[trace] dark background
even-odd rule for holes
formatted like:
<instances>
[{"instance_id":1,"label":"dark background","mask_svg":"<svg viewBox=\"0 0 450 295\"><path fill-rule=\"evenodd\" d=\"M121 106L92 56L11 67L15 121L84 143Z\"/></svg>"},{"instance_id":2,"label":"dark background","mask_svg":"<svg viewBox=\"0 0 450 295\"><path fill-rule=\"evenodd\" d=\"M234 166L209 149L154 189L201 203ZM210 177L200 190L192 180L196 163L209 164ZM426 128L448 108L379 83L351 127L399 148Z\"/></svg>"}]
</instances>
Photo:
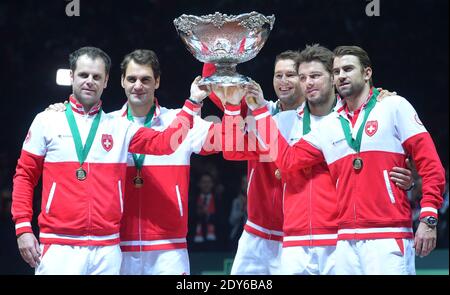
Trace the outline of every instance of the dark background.
<instances>
[{"instance_id":1,"label":"dark background","mask_svg":"<svg viewBox=\"0 0 450 295\"><path fill-rule=\"evenodd\" d=\"M306 44L319 43L331 49L339 45L359 45L368 52L372 60L374 85L397 92L412 103L434 140L444 165L448 168L448 42L448 0L380 0L380 16L368 17L364 7L370 2L363 0L275 0L271 1L255 0L238 1L234 0L208 1L141 0L119 1L95 0L81 0L80 16L67 17L64 7L70 2L62 0L32 1L0 1L0 117L1 121L0 168L0 189L11 189L15 165L27 130L35 115L51 103L64 101L70 93L70 87L56 86L55 77L57 68L68 68L68 54L83 46L97 46L106 51L113 61L108 87L103 94L104 110L108 112L120 108L126 99L120 84L120 62L125 54L137 48L150 48L158 54L162 69L161 85L156 94L161 105L171 108L180 107L189 94L190 85L194 77L200 73L202 65L186 50L173 25L173 19L183 14L203 15L218 12L236 14L253 11L276 16L274 28L261 52L252 60L238 66L238 71L260 82L267 98L275 98L272 86L273 65L276 54L288 49L303 49ZM195 189L196 177L206 165L215 166L224 187L224 210L226 211L239 186L240 176L246 172L244 163L224 162L220 155L201 158L194 156L192 160L192 182ZM3 242L0 248L0 273L21 273L27 267L20 261L15 244L13 226L8 217L1 220ZM221 113L207 100L203 111L204 115Z\"/></svg>"}]
</instances>

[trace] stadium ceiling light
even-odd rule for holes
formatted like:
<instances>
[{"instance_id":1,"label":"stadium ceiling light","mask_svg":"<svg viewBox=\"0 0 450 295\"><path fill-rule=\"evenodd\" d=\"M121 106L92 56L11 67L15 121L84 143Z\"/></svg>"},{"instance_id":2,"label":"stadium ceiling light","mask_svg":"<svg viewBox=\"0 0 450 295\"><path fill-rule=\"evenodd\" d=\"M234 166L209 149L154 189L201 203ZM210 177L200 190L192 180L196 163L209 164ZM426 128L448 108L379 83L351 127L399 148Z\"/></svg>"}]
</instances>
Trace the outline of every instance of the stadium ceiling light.
<instances>
[{"instance_id":1,"label":"stadium ceiling light","mask_svg":"<svg viewBox=\"0 0 450 295\"><path fill-rule=\"evenodd\" d=\"M71 83L70 74L70 69L58 69L56 73L56 84L58 85L65 86L69 86L73 83Z\"/></svg>"}]
</instances>

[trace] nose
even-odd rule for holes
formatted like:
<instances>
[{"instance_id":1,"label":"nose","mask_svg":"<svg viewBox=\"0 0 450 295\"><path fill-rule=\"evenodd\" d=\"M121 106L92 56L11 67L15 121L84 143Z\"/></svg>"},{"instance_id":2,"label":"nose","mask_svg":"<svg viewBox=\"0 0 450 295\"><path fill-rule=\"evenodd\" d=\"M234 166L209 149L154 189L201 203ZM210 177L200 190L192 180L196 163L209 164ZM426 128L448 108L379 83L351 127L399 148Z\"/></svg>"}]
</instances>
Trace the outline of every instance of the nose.
<instances>
[{"instance_id":1,"label":"nose","mask_svg":"<svg viewBox=\"0 0 450 295\"><path fill-rule=\"evenodd\" d=\"M92 85L94 80L93 75L89 75L86 80L86 83L90 85Z\"/></svg>"},{"instance_id":2,"label":"nose","mask_svg":"<svg viewBox=\"0 0 450 295\"><path fill-rule=\"evenodd\" d=\"M282 83L283 82L287 82L288 80L288 76L285 74L283 74L281 78Z\"/></svg>"},{"instance_id":3,"label":"nose","mask_svg":"<svg viewBox=\"0 0 450 295\"><path fill-rule=\"evenodd\" d=\"M337 76L338 78L342 80L343 79L346 77L345 72L345 71L341 69L340 71L339 69L339 72Z\"/></svg>"},{"instance_id":4,"label":"nose","mask_svg":"<svg viewBox=\"0 0 450 295\"><path fill-rule=\"evenodd\" d=\"M138 88L139 89L143 87L143 84L140 79L137 79L135 83L134 84L134 88Z\"/></svg>"}]
</instances>

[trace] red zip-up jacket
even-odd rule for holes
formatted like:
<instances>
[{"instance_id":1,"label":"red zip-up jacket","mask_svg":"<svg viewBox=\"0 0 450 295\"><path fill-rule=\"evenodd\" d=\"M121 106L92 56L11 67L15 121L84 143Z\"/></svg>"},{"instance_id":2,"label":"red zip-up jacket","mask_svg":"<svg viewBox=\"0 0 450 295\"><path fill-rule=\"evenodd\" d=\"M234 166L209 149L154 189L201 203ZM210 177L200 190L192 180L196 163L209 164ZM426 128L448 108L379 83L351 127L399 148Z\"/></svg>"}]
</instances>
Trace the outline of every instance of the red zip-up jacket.
<instances>
[{"instance_id":1,"label":"red zip-up jacket","mask_svg":"<svg viewBox=\"0 0 450 295\"><path fill-rule=\"evenodd\" d=\"M257 128L262 140L279 167L286 171L296 170L319 163L325 159L329 168L332 180L336 184L338 219L338 239L346 240L353 239L413 238L411 210L405 191L395 186L389 178L388 173L393 166L404 167L407 154L411 156L423 181L420 219L426 216L437 217L437 211L442 203L442 197L445 181L445 173L431 138L419 119L415 110L404 97L394 96L376 103L365 124L359 156L365 164L361 170L354 170L353 159L357 156L347 143L340 122L340 116L349 121L346 111L345 102L323 120L317 128L291 147L278 132L267 108L263 107L253 112L257 121ZM352 129L359 130L365 110L364 107Z\"/></svg>"},{"instance_id":2,"label":"red zip-up jacket","mask_svg":"<svg viewBox=\"0 0 450 295\"><path fill-rule=\"evenodd\" d=\"M172 126L164 132L159 132L149 128L142 128L124 119L119 119L102 112L100 123L89 153L82 167L87 173L87 178L81 181L76 178L75 171L80 167L70 129L64 112L43 112L37 115L32 124L25 139L14 177L12 213L17 235L27 232L32 232L31 228L33 193L41 174L43 175L41 212L38 219L40 230L40 242L46 244L81 245L111 245L119 243L119 225L123 209L123 193L126 176L126 164L128 151L135 152L159 154L170 154L176 149L193 123L193 115L199 110L194 104L187 100ZM71 97L70 102L82 141L84 143L95 116L99 111L101 102L86 115L82 107Z\"/></svg>"}]
</instances>

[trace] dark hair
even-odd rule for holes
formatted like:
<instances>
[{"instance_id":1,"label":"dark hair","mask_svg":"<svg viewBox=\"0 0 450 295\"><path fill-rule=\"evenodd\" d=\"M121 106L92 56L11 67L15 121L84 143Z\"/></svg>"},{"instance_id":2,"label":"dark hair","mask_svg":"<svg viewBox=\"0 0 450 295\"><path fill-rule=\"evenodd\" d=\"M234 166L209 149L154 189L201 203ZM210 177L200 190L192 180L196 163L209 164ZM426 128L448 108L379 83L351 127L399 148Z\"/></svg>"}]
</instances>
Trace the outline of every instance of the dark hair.
<instances>
[{"instance_id":1,"label":"dark hair","mask_svg":"<svg viewBox=\"0 0 450 295\"><path fill-rule=\"evenodd\" d=\"M360 47L356 46L339 46L334 49L333 53L334 53L335 57L341 57L345 55L352 55L357 57L361 65L363 70L368 67L372 68L372 64L370 59L366 51ZM372 77L369 81L371 87L372 85L373 87Z\"/></svg>"},{"instance_id":2,"label":"dark hair","mask_svg":"<svg viewBox=\"0 0 450 295\"><path fill-rule=\"evenodd\" d=\"M277 55L275 59L275 65L281 60L293 60L295 63L295 67L296 73L298 70L298 62L299 52L297 51L287 50Z\"/></svg>"},{"instance_id":3,"label":"dark hair","mask_svg":"<svg viewBox=\"0 0 450 295\"><path fill-rule=\"evenodd\" d=\"M105 65L105 71L108 76L111 66L111 60L109 56L104 51L99 48L95 47L82 47L75 51L70 54L69 57L70 69L74 72L76 69L76 65L77 61L81 56L86 55L90 58L94 60L98 58L102 59Z\"/></svg>"},{"instance_id":4,"label":"dark hair","mask_svg":"<svg viewBox=\"0 0 450 295\"><path fill-rule=\"evenodd\" d=\"M299 55L299 59L298 64L315 61L322 63L327 71L332 75L333 63L333 52L327 48L322 46L318 44L311 45L306 45L305 49L302 50Z\"/></svg>"},{"instance_id":5,"label":"dark hair","mask_svg":"<svg viewBox=\"0 0 450 295\"><path fill-rule=\"evenodd\" d=\"M130 61L134 61L136 63L140 65L146 65L151 67L153 71L154 77L156 79L160 77L161 73L160 64L157 56L155 52L151 50L145 49L137 49L132 52L127 54L124 58L120 65L122 74L122 76L125 76L126 70L128 65Z\"/></svg>"}]
</instances>

